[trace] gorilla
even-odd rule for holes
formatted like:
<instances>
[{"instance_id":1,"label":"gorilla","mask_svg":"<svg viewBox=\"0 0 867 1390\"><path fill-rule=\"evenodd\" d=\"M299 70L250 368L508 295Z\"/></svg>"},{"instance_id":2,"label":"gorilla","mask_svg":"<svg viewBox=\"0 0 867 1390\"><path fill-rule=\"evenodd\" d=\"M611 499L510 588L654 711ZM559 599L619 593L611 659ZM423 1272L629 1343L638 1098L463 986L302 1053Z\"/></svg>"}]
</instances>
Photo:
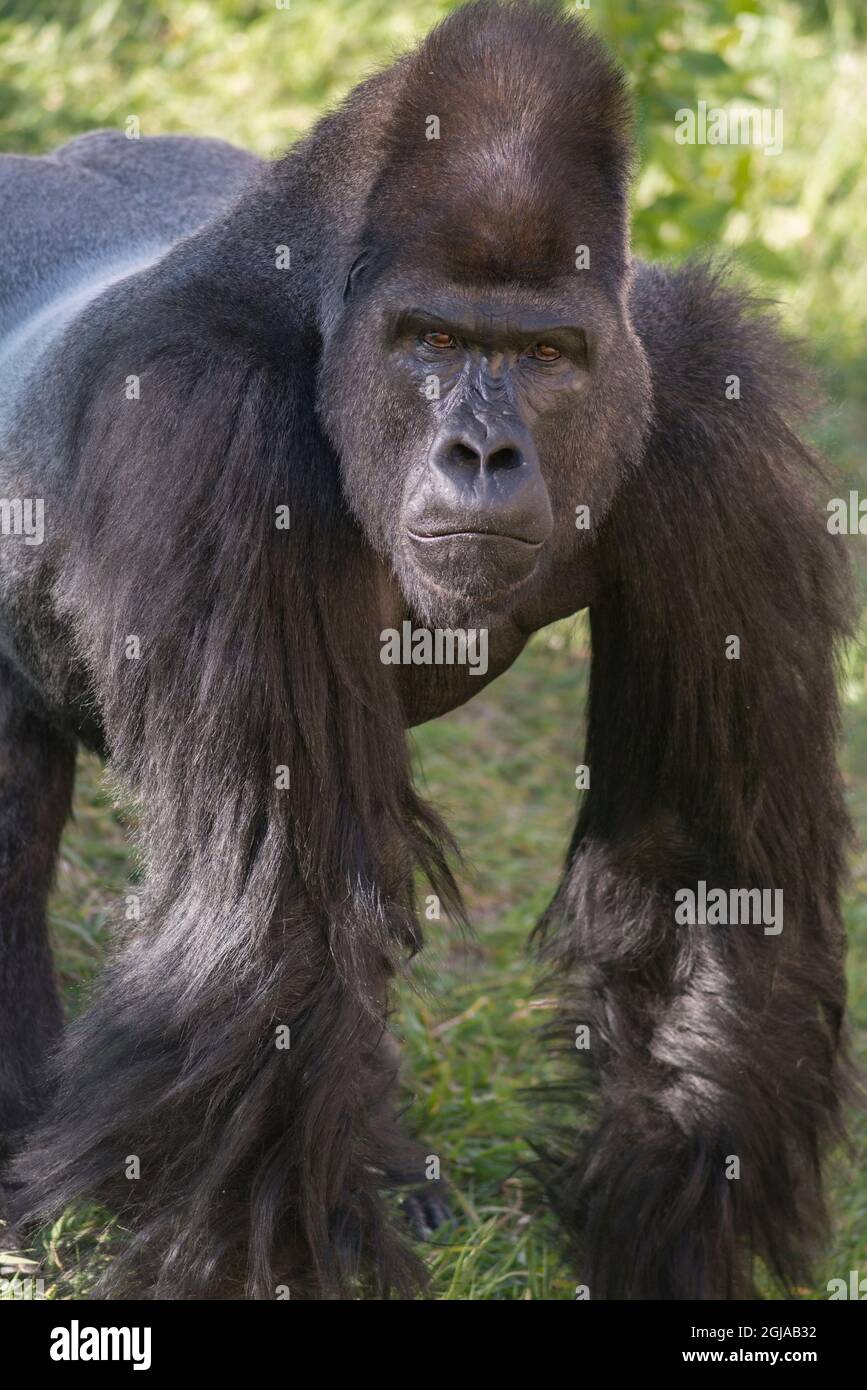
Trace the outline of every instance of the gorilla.
<instances>
[{"instance_id":1,"label":"gorilla","mask_svg":"<svg viewBox=\"0 0 867 1390\"><path fill-rule=\"evenodd\" d=\"M451 839L412 785L406 729L460 705L513 662L533 631L589 607L593 643L584 791L560 887L534 938L563 1003L551 1043L563 1052L555 1099L575 1104L575 1125L540 1120L535 1189L557 1214L574 1267L594 1299L750 1298L759 1260L786 1292L805 1276L825 1224L821 1169L849 1097L840 890L848 828L837 765L836 655L851 620L847 567L818 507L819 464L795 431L812 392L798 356L766 313L711 263L655 269L630 255L628 201L634 148L626 80L590 30L547 5L482 0L454 13L415 51L360 86L283 157L269 163L213 139L86 134L46 157L3 157L0 376L0 708L2 712L0 1108L6 1208L22 1234L76 1200L101 1204L130 1231L97 1294L173 1299L407 1297L424 1288L424 1268L402 1228L434 1228L448 1213L445 1182L425 1182L424 1147L400 1130L397 1045L388 1029L396 984L422 940L414 902L421 880L460 918ZM86 1008L64 1029L44 917L79 744L99 752L140 812L141 883L119 914L116 948ZM407 624L412 632L484 633L487 663L383 661L383 634ZM760 903L780 900L783 918L728 914L718 903ZM684 893L716 908L683 913Z\"/></svg>"}]
</instances>

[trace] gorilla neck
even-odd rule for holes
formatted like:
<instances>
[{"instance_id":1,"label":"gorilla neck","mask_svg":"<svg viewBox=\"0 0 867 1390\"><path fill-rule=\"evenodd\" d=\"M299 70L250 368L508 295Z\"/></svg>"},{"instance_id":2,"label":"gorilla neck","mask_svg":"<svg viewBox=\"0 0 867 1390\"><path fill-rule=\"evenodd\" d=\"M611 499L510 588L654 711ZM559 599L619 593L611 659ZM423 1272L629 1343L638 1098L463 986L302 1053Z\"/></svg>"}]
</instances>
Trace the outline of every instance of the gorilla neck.
<instances>
[{"instance_id":1,"label":"gorilla neck","mask_svg":"<svg viewBox=\"0 0 867 1390\"><path fill-rule=\"evenodd\" d=\"M525 586L513 606L475 614L454 612L449 619L443 611L441 622L424 623L411 608L391 568L377 557L370 557L376 567L382 629L400 629L407 619L418 627L484 628L487 634L487 671L471 673L466 665L397 665L393 668L408 726L414 726L445 714L468 701L515 662L532 633L560 619L574 614L589 606L595 587L591 552L589 548L567 566L544 568Z\"/></svg>"}]
</instances>

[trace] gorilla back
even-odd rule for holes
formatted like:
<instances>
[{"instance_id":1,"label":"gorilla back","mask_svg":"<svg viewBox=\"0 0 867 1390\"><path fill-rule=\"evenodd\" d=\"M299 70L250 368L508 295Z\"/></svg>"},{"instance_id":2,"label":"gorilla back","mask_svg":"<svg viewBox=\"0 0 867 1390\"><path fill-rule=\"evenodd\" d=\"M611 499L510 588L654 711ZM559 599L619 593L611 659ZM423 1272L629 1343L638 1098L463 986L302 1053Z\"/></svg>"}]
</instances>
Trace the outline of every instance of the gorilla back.
<instances>
[{"instance_id":1,"label":"gorilla back","mask_svg":"<svg viewBox=\"0 0 867 1390\"><path fill-rule=\"evenodd\" d=\"M161 259L172 246L223 210L261 161L220 141L172 137L133 141L114 131L101 131L75 139L48 157L0 155L0 199L3 205L3 263L0 269L0 485L5 499L29 499L55 497L68 445L67 413L72 399L57 364L71 348L76 360L70 375L79 387L91 334L103 331L92 319L91 307L109 287L136 276ZM28 630L15 634L14 608L30 606L26 592L43 567L32 553L23 569L17 547L0 547L0 570L4 575L5 600L0 632L0 649L22 678L36 683L58 712L69 703L70 687L59 669L58 633L39 633L35 645ZM39 560L54 556L60 528L50 523L39 543L47 545ZM90 741L99 737L89 718Z\"/></svg>"},{"instance_id":2,"label":"gorilla back","mask_svg":"<svg viewBox=\"0 0 867 1390\"><path fill-rule=\"evenodd\" d=\"M13 372L23 387L40 354L58 339L63 329L108 285L147 266L225 207L260 160L219 141L173 137L133 140L108 130L74 139L52 155L39 158L11 155L0 156L0 192L4 208L3 234L5 254L0 276L0 366L4 407L9 410Z\"/></svg>"},{"instance_id":3,"label":"gorilla back","mask_svg":"<svg viewBox=\"0 0 867 1390\"><path fill-rule=\"evenodd\" d=\"M584 1109L574 1136L539 1139L537 1173L593 1298L748 1296L758 1255L785 1287L802 1278L823 1227L821 1154L839 1135L847 1082L839 889L847 824L834 757L837 723L834 654L848 616L846 568L814 502L815 462L794 431L804 391L800 367L769 321L720 275L699 265L668 273L636 264L629 252L630 111L623 77L588 29L542 5L480 3L455 13L415 52L364 84L281 160L267 164L212 141L85 136L47 160L5 159L0 172L13 213L2 291L0 452L10 534L0 540L3 930L0 1124L9 1152L5 1185L22 1230L74 1200L96 1199L124 1215L133 1234L99 1287L171 1298L412 1293L425 1272L402 1238L387 1191L404 1190L408 1215L427 1230L447 1211L442 1185L424 1183L423 1148L404 1137L394 1116L395 1049L387 1031L393 980L422 941L413 901L417 870L460 917L447 831L413 789L404 728L465 701L485 682L466 668L383 665L383 629L484 627L490 635L489 679L512 663L531 631L590 605L593 654L586 763L591 771L560 887L537 936L563 991L564 1088ZM45 904L80 740L103 751L140 808L144 886L90 1005L54 1047L62 1020L45 931ZM783 892L784 930L679 924L675 895L702 882L718 889ZM590 1030L586 1054L573 1047L578 1024Z\"/></svg>"}]
</instances>

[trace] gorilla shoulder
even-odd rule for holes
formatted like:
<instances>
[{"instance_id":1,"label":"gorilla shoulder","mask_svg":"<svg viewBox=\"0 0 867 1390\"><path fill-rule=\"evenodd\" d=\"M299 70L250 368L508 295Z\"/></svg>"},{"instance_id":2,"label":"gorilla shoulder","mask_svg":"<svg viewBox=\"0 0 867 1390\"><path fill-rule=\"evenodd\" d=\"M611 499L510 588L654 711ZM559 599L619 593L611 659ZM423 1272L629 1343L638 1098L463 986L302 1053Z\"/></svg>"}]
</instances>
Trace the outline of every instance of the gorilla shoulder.
<instances>
[{"instance_id":1,"label":"gorilla shoulder","mask_svg":"<svg viewBox=\"0 0 867 1390\"><path fill-rule=\"evenodd\" d=\"M734 403L740 403L745 417L772 411L784 418L803 411L808 374L799 361L796 347L781 334L775 315L732 276L725 264L693 259L675 269L636 262L630 296L630 316L650 362L657 425L667 429L712 428L722 420L721 412Z\"/></svg>"}]
</instances>

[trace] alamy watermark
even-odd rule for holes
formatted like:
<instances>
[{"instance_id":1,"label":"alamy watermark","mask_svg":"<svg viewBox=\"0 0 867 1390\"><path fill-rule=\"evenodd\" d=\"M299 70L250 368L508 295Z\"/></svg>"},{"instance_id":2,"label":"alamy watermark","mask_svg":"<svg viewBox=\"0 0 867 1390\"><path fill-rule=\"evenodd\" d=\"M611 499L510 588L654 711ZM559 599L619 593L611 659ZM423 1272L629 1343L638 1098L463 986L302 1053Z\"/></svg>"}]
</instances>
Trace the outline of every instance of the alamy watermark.
<instances>
[{"instance_id":1,"label":"alamy watermark","mask_svg":"<svg viewBox=\"0 0 867 1390\"><path fill-rule=\"evenodd\" d=\"M857 535L867 535L867 498L862 498L857 490L850 490L847 498L833 497L827 504L826 509L828 513L827 530L832 534Z\"/></svg>"},{"instance_id":2,"label":"alamy watermark","mask_svg":"<svg viewBox=\"0 0 867 1390\"><path fill-rule=\"evenodd\" d=\"M696 108L679 108L675 114L675 139L679 144L742 145L759 145L768 155L779 155L783 148L783 111L779 108L734 109L711 107L704 101L699 101Z\"/></svg>"},{"instance_id":3,"label":"alamy watermark","mask_svg":"<svg viewBox=\"0 0 867 1390\"><path fill-rule=\"evenodd\" d=\"M826 1286L829 1296L829 1301L840 1300L848 1300L867 1301L867 1277L861 1278L858 1270L849 1270L848 1280L841 1278L834 1278L829 1281Z\"/></svg>"},{"instance_id":4,"label":"alamy watermark","mask_svg":"<svg viewBox=\"0 0 867 1390\"><path fill-rule=\"evenodd\" d=\"M38 1273L37 1267L30 1261L21 1261L12 1265L0 1265L0 1298L25 1301L40 1301L45 1299L45 1280Z\"/></svg>"},{"instance_id":5,"label":"alamy watermark","mask_svg":"<svg viewBox=\"0 0 867 1390\"><path fill-rule=\"evenodd\" d=\"M148 1370L151 1365L151 1351L152 1329L146 1326L82 1326L78 1319L72 1319L69 1326L57 1326L52 1329L49 1356L54 1361L130 1362L134 1370Z\"/></svg>"},{"instance_id":6,"label":"alamy watermark","mask_svg":"<svg viewBox=\"0 0 867 1390\"><path fill-rule=\"evenodd\" d=\"M42 498L0 498L0 534L5 537L11 536L23 537L25 545L41 545L45 534L44 518L45 504Z\"/></svg>"},{"instance_id":7,"label":"alamy watermark","mask_svg":"<svg viewBox=\"0 0 867 1390\"><path fill-rule=\"evenodd\" d=\"M783 889L736 889L708 888L707 882L700 879L695 889L683 888L675 892L675 922L679 925L748 925L763 926L765 935L779 935L783 929Z\"/></svg>"},{"instance_id":8,"label":"alamy watermark","mask_svg":"<svg viewBox=\"0 0 867 1390\"><path fill-rule=\"evenodd\" d=\"M470 675L482 676L488 671L488 632L487 628L469 629L414 629L410 621L404 620L400 631L391 627L382 631L380 637L382 645L380 659L386 665L451 665L468 666Z\"/></svg>"}]
</instances>

